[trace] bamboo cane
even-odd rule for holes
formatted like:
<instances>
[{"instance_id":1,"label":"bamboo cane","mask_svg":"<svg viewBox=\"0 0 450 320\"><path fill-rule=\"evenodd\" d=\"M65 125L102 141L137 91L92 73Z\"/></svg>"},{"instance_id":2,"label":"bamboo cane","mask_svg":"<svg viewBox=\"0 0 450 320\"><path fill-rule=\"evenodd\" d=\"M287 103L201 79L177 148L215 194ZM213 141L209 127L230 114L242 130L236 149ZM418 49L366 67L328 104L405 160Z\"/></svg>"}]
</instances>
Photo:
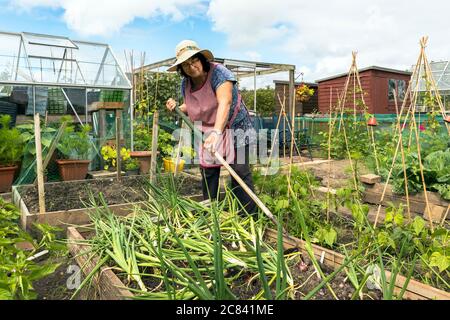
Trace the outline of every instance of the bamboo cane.
<instances>
[{"instance_id":1,"label":"bamboo cane","mask_svg":"<svg viewBox=\"0 0 450 320\"><path fill-rule=\"evenodd\" d=\"M404 150L403 145L402 129L400 124L401 120L399 116L398 105L396 92L394 89L394 99L397 117L398 117L397 122L397 128L399 131L400 146L401 150L402 162L404 176L405 182L405 192L407 204L408 218L409 222L411 221L410 200L409 200L408 179L406 172L406 167Z\"/></svg>"},{"instance_id":2,"label":"bamboo cane","mask_svg":"<svg viewBox=\"0 0 450 320\"><path fill-rule=\"evenodd\" d=\"M411 96L409 105L403 125L407 124L408 116L410 115L414 116L413 110L412 110L416 96L415 94L412 94L412 84L415 76L418 82L418 79L420 72L420 64L422 56L422 51L421 51L414 70L413 74L412 74L410 83L408 87L407 92L405 96ZM377 212L374 223L374 229L377 225L379 216L381 208L390 179L398 153L400 146L400 140L399 138L397 145L392 161L391 167L382 193L378 207ZM404 108L406 107L407 99L405 99L402 104L399 117L401 119L403 112ZM418 84L416 81L416 88Z\"/></svg>"},{"instance_id":3,"label":"bamboo cane","mask_svg":"<svg viewBox=\"0 0 450 320\"><path fill-rule=\"evenodd\" d=\"M370 128L367 127L367 129L369 137L372 141L373 150L377 172L378 176L380 173L379 164L376 147L374 135L373 128L368 129ZM358 70L356 64L356 58L355 60L356 80L357 80L360 93L361 100L363 104L364 112L368 112L368 110L367 106L365 102L362 86Z\"/></svg>"},{"instance_id":4,"label":"bamboo cane","mask_svg":"<svg viewBox=\"0 0 450 320\"><path fill-rule=\"evenodd\" d=\"M291 144L293 140L296 148L297 153L299 154L299 158L301 166L305 169L305 166L303 160L301 156L300 151L296 142L295 139L291 139ZM306 177L308 182L308 186L310 190L312 196L315 197L314 189L312 187L312 183L310 178L308 174ZM284 99L282 104L279 94L277 94L277 96L281 106L281 109L283 112L284 117L286 118L285 113L285 101ZM292 135L293 133L293 131L288 121L287 122L288 128L290 131ZM291 168L293 164L291 162L289 165L289 168ZM290 180L290 175L288 178L288 183ZM291 158L292 160L292 155Z\"/></svg>"},{"instance_id":5,"label":"bamboo cane","mask_svg":"<svg viewBox=\"0 0 450 320\"><path fill-rule=\"evenodd\" d=\"M272 144L270 151L268 162L267 164L265 173L266 173L268 172L270 164L271 164L273 152L274 150L275 144L279 138L279 127L281 120L283 109L280 109L280 113L278 117L277 124L275 130L275 131L277 135ZM265 181L267 176L267 174L265 174L263 180L262 184L261 191L262 192L265 185Z\"/></svg>"},{"instance_id":6,"label":"bamboo cane","mask_svg":"<svg viewBox=\"0 0 450 320\"><path fill-rule=\"evenodd\" d=\"M354 128L356 125L356 75L358 71L356 65L356 52L352 52L352 59L353 59L352 63L353 71L354 71L353 78L353 102L354 120Z\"/></svg>"},{"instance_id":7,"label":"bamboo cane","mask_svg":"<svg viewBox=\"0 0 450 320\"><path fill-rule=\"evenodd\" d=\"M442 226L443 226L447 218L448 214L450 210L450 203L447 208L446 212L440 224Z\"/></svg>"},{"instance_id":8,"label":"bamboo cane","mask_svg":"<svg viewBox=\"0 0 450 320\"><path fill-rule=\"evenodd\" d=\"M443 118L445 118L446 114L445 108L442 102L442 99L439 93L438 87L435 80L429 63L425 52L425 47L424 48L424 57L425 73L426 77L431 80L430 81L433 88L434 86L434 91L436 98L437 99L441 114L442 114ZM448 123L444 121L444 123L447 129L448 134L450 135L450 128ZM426 47L426 43L428 39L428 37L427 37L423 40L425 41L424 43Z\"/></svg>"},{"instance_id":9,"label":"bamboo cane","mask_svg":"<svg viewBox=\"0 0 450 320\"><path fill-rule=\"evenodd\" d=\"M289 189L291 187L292 165L293 167L293 152L295 139L294 135L295 125L295 120L296 100L296 96L295 91L292 97L291 96L292 102L292 120L291 118L292 123L291 136L290 157L289 165L288 184ZM290 194L288 191L288 199L290 198ZM286 122L289 124L289 121ZM299 156L301 158L300 153Z\"/></svg>"},{"instance_id":10,"label":"bamboo cane","mask_svg":"<svg viewBox=\"0 0 450 320\"><path fill-rule=\"evenodd\" d=\"M330 102L329 109L330 107L329 120L328 141L328 158L329 164L328 162L327 182L327 213L326 211L327 222L329 221L330 207L330 187L331 167L331 144L332 124L332 85L330 88Z\"/></svg>"}]
</instances>

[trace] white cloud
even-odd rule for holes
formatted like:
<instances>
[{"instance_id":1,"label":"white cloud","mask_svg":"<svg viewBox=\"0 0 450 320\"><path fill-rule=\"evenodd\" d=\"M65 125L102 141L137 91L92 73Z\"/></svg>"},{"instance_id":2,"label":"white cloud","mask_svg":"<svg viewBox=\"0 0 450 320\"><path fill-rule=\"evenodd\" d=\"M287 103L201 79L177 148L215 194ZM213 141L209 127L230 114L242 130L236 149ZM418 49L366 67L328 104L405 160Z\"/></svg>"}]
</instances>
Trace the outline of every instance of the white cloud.
<instances>
[{"instance_id":1,"label":"white cloud","mask_svg":"<svg viewBox=\"0 0 450 320\"><path fill-rule=\"evenodd\" d=\"M235 59L252 60L295 64L298 71L304 71L304 81L311 81L338 73L347 71L351 62L351 51L358 51L358 66L363 67L374 65L402 69L409 68L416 61L419 51L419 40L421 36L429 35L428 57L432 60L450 59L450 43L448 39L448 12L450 12L450 2L439 0L428 0L425 4L420 0L374 0L370 1L344 0L325 0L318 2L302 0L286 0L282 1L264 0L99 0L10 0L8 4L16 9L25 10L41 7L59 9L63 12L61 18L67 23L68 27L83 36L101 35L110 37L116 36L118 32L137 18L150 19L163 16L176 22L194 16L206 15L210 19L212 30L222 33L226 36L228 45L224 50ZM190 20L188 25L192 28L197 20Z\"/></svg>"},{"instance_id":2,"label":"white cloud","mask_svg":"<svg viewBox=\"0 0 450 320\"><path fill-rule=\"evenodd\" d=\"M252 46L266 40L271 40L276 37L285 35L289 32L289 28L283 23L283 17L285 14L284 6L278 2L270 0L247 0L243 1L227 0L212 0L209 6L208 15L212 21L214 30L225 33L229 35L229 44L234 47Z\"/></svg>"},{"instance_id":3,"label":"white cloud","mask_svg":"<svg viewBox=\"0 0 450 320\"><path fill-rule=\"evenodd\" d=\"M428 0L425 5L421 0L400 1L378 0L370 1L342 0L338 1L326 0L319 2L300 0L271 1L267 0L212 0L208 13L213 23L214 30L226 33L230 45L240 48L243 53L249 51L259 51L266 59L270 51L269 61L276 60L271 57L279 57L285 63L295 64L299 70L306 68L309 72L304 75L305 81L314 80L342 72L347 72L351 62L351 51L358 51L358 66L363 67L376 65L404 70L415 63L419 53L419 37L426 35L430 35L428 57L435 60L450 58L450 43L448 39L448 13L450 9L450 3L437 0Z\"/></svg>"},{"instance_id":4,"label":"white cloud","mask_svg":"<svg viewBox=\"0 0 450 320\"><path fill-rule=\"evenodd\" d=\"M21 10L29 10L39 7L62 8L64 11L63 18L69 28L84 36L98 35L107 36L116 33L124 26L128 24L137 18L150 18L158 16L165 16L175 21L179 21L188 16L202 11L206 11L204 0L131 0L127 1L119 0L18 0L11 1L11 5Z\"/></svg>"}]
</instances>

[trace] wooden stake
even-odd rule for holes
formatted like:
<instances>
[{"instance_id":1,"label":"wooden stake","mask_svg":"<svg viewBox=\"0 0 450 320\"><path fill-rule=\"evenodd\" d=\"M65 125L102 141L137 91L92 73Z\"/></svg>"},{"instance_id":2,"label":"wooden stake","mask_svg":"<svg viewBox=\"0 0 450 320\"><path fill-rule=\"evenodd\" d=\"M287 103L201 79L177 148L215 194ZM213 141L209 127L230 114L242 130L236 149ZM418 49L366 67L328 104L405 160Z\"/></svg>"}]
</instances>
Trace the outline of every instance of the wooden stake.
<instances>
[{"instance_id":1,"label":"wooden stake","mask_svg":"<svg viewBox=\"0 0 450 320\"><path fill-rule=\"evenodd\" d=\"M182 123L180 132L180 136L178 142L178 146L176 156L175 166L174 171L174 176L177 176L178 171L178 167L180 160L180 154L182 150L182 144L184 143L183 138L183 134L182 130L185 125L183 121Z\"/></svg>"},{"instance_id":2,"label":"wooden stake","mask_svg":"<svg viewBox=\"0 0 450 320\"><path fill-rule=\"evenodd\" d=\"M153 115L152 138L151 154L150 173L150 180L153 184L155 182L156 174L156 163L157 157L158 141L159 119L159 111L157 110L156 109Z\"/></svg>"},{"instance_id":3,"label":"wooden stake","mask_svg":"<svg viewBox=\"0 0 450 320\"><path fill-rule=\"evenodd\" d=\"M48 152L44 160L42 169L43 173L46 169L54 152L55 151L61 137L67 125L67 122L63 122L56 135L55 139L53 139ZM34 184L37 180L37 176L36 179L34 180Z\"/></svg>"},{"instance_id":4,"label":"wooden stake","mask_svg":"<svg viewBox=\"0 0 450 320\"><path fill-rule=\"evenodd\" d=\"M117 157L116 161L117 171L117 178L119 182L121 179L121 165L122 161L120 152L121 150L120 138L121 126L121 120L120 116L119 111L116 110L116 149Z\"/></svg>"},{"instance_id":5,"label":"wooden stake","mask_svg":"<svg viewBox=\"0 0 450 320\"><path fill-rule=\"evenodd\" d=\"M36 148L36 154L37 176L38 186L39 208L39 214L45 214L46 210L45 205L45 200L44 179L42 161L42 149L41 140L40 121L39 112L34 117L35 142Z\"/></svg>"}]
</instances>

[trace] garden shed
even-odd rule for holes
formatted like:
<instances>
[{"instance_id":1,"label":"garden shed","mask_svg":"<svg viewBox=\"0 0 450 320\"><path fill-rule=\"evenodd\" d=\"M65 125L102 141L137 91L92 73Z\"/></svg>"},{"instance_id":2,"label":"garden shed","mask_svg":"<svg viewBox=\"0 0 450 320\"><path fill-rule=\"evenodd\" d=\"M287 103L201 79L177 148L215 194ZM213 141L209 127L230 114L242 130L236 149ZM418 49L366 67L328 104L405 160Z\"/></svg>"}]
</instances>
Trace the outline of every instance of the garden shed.
<instances>
[{"instance_id":1,"label":"garden shed","mask_svg":"<svg viewBox=\"0 0 450 320\"><path fill-rule=\"evenodd\" d=\"M392 89L395 89L399 103L403 101L411 76L412 72L398 70L375 66L360 69L359 72L365 102L368 108L368 112L374 114L395 114L395 102ZM329 113L330 103L330 90L332 90L331 99L331 105L337 105L338 95L343 90L348 74L344 73L321 79L316 81L318 84L318 108L320 112L325 114ZM346 100L350 107L352 107L353 101Z\"/></svg>"}]
</instances>

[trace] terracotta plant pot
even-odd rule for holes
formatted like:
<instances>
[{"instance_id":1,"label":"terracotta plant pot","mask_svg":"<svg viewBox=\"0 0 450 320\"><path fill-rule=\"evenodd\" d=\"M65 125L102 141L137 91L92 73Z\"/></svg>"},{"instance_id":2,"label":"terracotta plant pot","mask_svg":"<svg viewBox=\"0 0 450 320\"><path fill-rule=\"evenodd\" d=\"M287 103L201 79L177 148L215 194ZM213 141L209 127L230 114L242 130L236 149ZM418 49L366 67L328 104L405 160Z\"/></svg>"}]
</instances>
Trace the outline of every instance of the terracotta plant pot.
<instances>
[{"instance_id":1,"label":"terracotta plant pot","mask_svg":"<svg viewBox=\"0 0 450 320\"><path fill-rule=\"evenodd\" d=\"M150 165L152 153L151 151L133 151L129 153L132 158L137 158L140 164L140 173L143 174L148 174L150 171Z\"/></svg>"},{"instance_id":2,"label":"terracotta plant pot","mask_svg":"<svg viewBox=\"0 0 450 320\"><path fill-rule=\"evenodd\" d=\"M377 121L375 117L371 117L368 121L368 126L375 126L379 125L377 123Z\"/></svg>"},{"instance_id":3,"label":"terracotta plant pot","mask_svg":"<svg viewBox=\"0 0 450 320\"><path fill-rule=\"evenodd\" d=\"M0 193L9 192L11 191L11 187L14 180L14 176L16 171L18 168L17 164L16 166L6 167L0 167Z\"/></svg>"},{"instance_id":4,"label":"terracotta plant pot","mask_svg":"<svg viewBox=\"0 0 450 320\"><path fill-rule=\"evenodd\" d=\"M89 166L90 160L55 160L58 165L60 175L63 181L78 180L84 180L88 172L88 168Z\"/></svg>"}]
</instances>

